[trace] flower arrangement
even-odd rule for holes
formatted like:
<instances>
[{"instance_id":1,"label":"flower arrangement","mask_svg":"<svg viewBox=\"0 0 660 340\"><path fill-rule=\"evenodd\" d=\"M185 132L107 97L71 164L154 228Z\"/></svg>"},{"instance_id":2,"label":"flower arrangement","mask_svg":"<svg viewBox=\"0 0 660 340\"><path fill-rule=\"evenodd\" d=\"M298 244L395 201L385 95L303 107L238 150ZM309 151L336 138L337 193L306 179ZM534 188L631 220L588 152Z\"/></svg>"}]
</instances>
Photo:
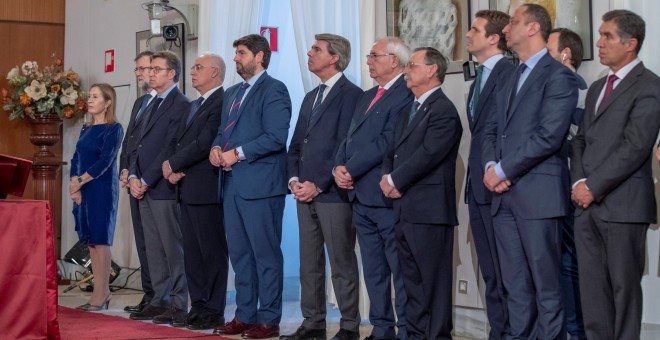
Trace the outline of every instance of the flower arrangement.
<instances>
[{"instance_id":1,"label":"flower arrangement","mask_svg":"<svg viewBox=\"0 0 660 340\"><path fill-rule=\"evenodd\" d=\"M65 70L61 59L56 59L55 64L47 66L40 70L38 64L34 61L26 61L20 68L16 66L9 71L6 78L12 89L8 90L4 88L2 90L3 110L9 113L9 120L28 117L33 118L43 118L54 112L61 118L72 118L75 114L86 111L86 95L80 88L80 77L73 69Z\"/></svg>"}]
</instances>

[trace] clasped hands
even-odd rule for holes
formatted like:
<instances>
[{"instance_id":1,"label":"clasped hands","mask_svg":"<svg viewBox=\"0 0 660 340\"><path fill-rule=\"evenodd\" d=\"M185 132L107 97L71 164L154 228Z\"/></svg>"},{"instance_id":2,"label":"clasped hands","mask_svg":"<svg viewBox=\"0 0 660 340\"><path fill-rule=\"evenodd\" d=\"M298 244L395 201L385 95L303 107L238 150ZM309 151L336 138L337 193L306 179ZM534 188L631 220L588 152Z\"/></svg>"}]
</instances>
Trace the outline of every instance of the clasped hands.
<instances>
[{"instance_id":1,"label":"clasped hands","mask_svg":"<svg viewBox=\"0 0 660 340\"><path fill-rule=\"evenodd\" d=\"M396 199L401 198L402 196L398 189L390 184L388 180L388 175L383 175L380 182L380 187L383 192L384 196L389 198Z\"/></svg>"},{"instance_id":2,"label":"clasped hands","mask_svg":"<svg viewBox=\"0 0 660 340\"><path fill-rule=\"evenodd\" d=\"M79 176L73 176L71 179L69 187L70 195L70 197L72 200L76 205L80 205L82 202L82 197L80 189L81 189L82 185L78 180Z\"/></svg>"},{"instance_id":3,"label":"clasped hands","mask_svg":"<svg viewBox=\"0 0 660 340\"><path fill-rule=\"evenodd\" d=\"M353 188L353 179L348 171L345 166L341 165L335 167L334 172L335 183L341 188L348 190Z\"/></svg>"},{"instance_id":4,"label":"clasped hands","mask_svg":"<svg viewBox=\"0 0 660 340\"><path fill-rule=\"evenodd\" d=\"M571 198L574 201L581 207L584 209L589 208L590 204L594 202L595 198L593 194L589 189L584 181L579 181L575 186L572 191Z\"/></svg>"},{"instance_id":5,"label":"clasped hands","mask_svg":"<svg viewBox=\"0 0 660 340\"><path fill-rule=\"evenodd\" d=\"M162 165L162 169L163 177L167 180L172 184L177 184L184 176L185 178L185 173L183 172L174 172L172 171L171 166L168 160L165 160Z\"/></svg>"},{"instance_id":6,"label":"clasped hands","mask_svg":"<svg viewBox=\"0 0 660 340\"><path fill-rule=\"evenodd\" d=\"M213 166L220 167L226 171L231 171L231 167L240 160L236 157L236 153L234 149L223 152L219 147L213 147L210 152L209 157L210 162Z\"/></svg>"},{"instance_id":7,"label":"clasped hands","mask_svg":"<svg viewBox=\"0 0 660 340\"><path fill-rule=\"evenodd\" d=\"M495 166L490 166L484 175L483 182L487 189L492 192L501 193L505 192L509 190L511 185L511 181L507 179L503 180L500 179L495 171Z\"/></svg>"},{"instance_id":8,"label":"clasped hands","mask_svg":"<svg viewBox=\"0 0 660 340\"><path fill-rule=\"evenodd\" d=\"M307 203L312 202L314 198L318 196L319 192L316 186L313 182L307 181L301 183L297 181L292 181L290 184L290 189L294 196L294 199L300 202Z\"/></svg>"}]
</instances>

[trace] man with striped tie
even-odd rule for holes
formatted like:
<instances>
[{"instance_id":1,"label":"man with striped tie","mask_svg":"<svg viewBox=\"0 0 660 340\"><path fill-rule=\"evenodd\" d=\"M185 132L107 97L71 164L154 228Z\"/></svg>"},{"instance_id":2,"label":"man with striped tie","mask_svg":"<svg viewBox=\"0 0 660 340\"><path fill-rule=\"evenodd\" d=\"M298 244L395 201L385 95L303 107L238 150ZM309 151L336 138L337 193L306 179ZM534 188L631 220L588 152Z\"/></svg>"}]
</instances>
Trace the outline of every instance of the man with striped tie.
<instances>
[{"instance_id":1,"label":"man with striped tie","mask_svg":"<svg viewBox=\"0 0 660 340\"><path fill-rule=\"evenodd\" d=\"M220 193L223 197L225 227L231 263L235 272L236 300L237 307L234 319L226 324L215 328L214 334L225 335L241 335L245 338L258 339L278 336L282 309L283 269L283 257L281 249L282 223L285 196L287 192L286 167L286 145L291 115L291 102L286 86L280 81L269 76L266 71L269 64L271 53L268 42L264 37L254 34L234 40L236 71L245 81L231 87L226 91L222 111L220 127L210 152L209 159L213 165L221 168L222 175L219 181Z\"/></svg>"}]
</instances>

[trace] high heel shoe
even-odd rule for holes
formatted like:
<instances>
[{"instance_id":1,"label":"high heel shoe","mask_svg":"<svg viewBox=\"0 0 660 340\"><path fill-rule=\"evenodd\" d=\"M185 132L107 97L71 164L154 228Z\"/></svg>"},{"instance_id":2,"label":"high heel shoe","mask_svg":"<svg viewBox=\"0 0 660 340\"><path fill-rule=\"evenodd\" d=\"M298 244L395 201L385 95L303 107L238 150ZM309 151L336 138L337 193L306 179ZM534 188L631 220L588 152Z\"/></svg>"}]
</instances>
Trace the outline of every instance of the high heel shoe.
<instances>
[{"instance_id":1,"label":"high heel shoe","mask_svg":"<svg viewBox=\"0 0 660 340\"><path fill-rule=\"evenodd\" d=\"M93 305L88 303L81 305L75 308L77 309L85 311L99 311L105 309L106 311L109 307L109 303L111 299L111 294L108 294L108 295L105 300L100 304L102 305Z\"/></svg>"}]
</instances>

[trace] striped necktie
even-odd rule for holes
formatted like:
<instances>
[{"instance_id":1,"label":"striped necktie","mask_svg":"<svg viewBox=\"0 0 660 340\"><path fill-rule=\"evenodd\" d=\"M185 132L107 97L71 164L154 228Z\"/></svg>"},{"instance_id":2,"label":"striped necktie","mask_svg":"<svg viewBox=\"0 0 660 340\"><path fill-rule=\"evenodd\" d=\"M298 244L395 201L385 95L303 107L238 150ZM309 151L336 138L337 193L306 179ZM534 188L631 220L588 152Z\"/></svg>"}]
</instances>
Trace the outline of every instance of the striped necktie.
<instances>
[{"instance_id":1,"label":"striped necktie","mask_svg":"<svg viewBox=\"0 0 660 340\"><path fill-rule=\"evenodd\" d=\"M234 99L227 118L227 123L223 130L223 137L224 141L223 146L223 151L226 151L229 145L229 139L232 133L238 119L240 106L247 88L251 85L245 81L240 87Z\"/></svg>"}]
</instances>

